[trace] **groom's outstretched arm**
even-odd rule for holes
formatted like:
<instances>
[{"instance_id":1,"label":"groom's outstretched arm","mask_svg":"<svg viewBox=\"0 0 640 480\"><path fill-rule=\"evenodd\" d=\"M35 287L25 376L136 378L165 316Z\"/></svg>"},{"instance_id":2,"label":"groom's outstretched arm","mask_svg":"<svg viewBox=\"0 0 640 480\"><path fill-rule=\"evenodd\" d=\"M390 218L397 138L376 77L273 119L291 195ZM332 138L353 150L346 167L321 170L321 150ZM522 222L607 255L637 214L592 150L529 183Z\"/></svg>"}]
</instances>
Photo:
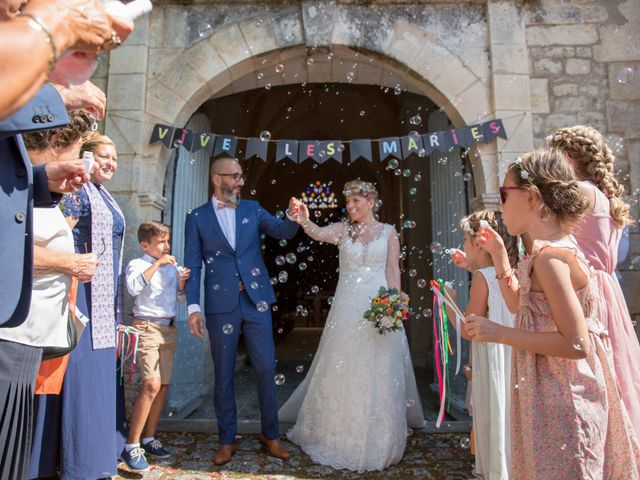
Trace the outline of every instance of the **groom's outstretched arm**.
<instances>
[{"instance_id":1,"label":"groom's outstretched arm","mask_svg":"<svg viewBox=\"0 0 640 480\"><path fill-rule=\"evenodd\" d=\"M299 225L295 222L288 219L280 219L272 215L268 212L260 205L258 203L258 218L260 230L273 238L280 239L290 239L294 237L298 231Z\"/></svg>"},{"instance_id":2,"label":"groom's outstretched arm","mask_svg":"<svg viewBox=\"0 0 640 480\"><path fill-rule=\"evenodd\" d=\"M191 270L191 275L186 284L186 293L187 305L200 305L200 283L202 263L202 245L200 236L195 217L190 213L186 215L185 228L184 265Z\"/></svg>"}]
</instances>

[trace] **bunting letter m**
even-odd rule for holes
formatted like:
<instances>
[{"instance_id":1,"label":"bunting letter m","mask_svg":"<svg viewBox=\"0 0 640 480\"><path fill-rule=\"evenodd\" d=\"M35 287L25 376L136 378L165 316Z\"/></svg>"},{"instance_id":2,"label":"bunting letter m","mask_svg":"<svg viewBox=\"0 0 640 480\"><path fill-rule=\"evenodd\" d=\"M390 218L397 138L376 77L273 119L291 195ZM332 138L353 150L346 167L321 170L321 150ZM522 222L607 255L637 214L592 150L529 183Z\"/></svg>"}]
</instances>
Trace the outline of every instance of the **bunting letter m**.
<instances>
[{"instance_id":1,"label":"bunting letter m","mask_svg":"<svg viewBox=\"0 0 640 480\"><path fill-rule=\"evenodd\" d=\"M393 153L397 153L398 151L398 142L394 141L386 142L388 141L383 141L383 153L386 154Z\"/></svg>"}]
</instances>

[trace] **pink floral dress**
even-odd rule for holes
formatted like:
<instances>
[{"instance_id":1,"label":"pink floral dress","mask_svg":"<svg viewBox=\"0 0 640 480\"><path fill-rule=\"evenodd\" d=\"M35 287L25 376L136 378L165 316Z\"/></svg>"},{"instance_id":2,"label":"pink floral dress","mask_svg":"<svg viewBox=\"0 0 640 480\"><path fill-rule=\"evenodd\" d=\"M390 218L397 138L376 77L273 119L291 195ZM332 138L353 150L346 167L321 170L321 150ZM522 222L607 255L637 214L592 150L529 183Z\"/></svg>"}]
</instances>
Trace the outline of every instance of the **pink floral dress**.
<instances>
[{"instance_id":1,"label":"pink floral dress","mask_svg":"<svg viewBox=\"0 0 640 480\"><path fill-rule=\"evenodd\" d=\"M516 348L512 348L511 449L512 479L556 480L563 479L613 479L628 480L640 478L640 449L616 384L610 361L611 352L606 330L593 314L596 310L595 285L594 275L582 253L573 242L535 242L531 256L521 261L518 267L518 276L520 283L520 304L515 327L525 331L540 332L558 331L547 299L543 292L531 291L531 272L535 258L546 247L571 249L585 270L590 272L591 281L577 293L584 312L589 332L590 353L586 359L574 360L537 354Z\"/></svg>"}]
</instances>

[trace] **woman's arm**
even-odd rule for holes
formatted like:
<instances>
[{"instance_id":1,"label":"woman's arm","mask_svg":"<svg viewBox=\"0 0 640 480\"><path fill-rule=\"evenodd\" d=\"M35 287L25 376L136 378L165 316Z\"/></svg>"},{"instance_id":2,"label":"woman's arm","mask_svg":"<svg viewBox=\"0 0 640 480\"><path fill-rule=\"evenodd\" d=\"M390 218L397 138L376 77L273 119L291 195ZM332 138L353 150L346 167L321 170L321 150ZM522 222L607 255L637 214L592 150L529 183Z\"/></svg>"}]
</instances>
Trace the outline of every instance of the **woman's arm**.
<instances>
[{"instance_id":1,"label":"woman's arm","mask_svg":"<svg viewBox=\"0 0 640 480\"><path fill-rule=\"evenodd\" d=\"M481 247L490 254L495 267L497 277L499 280L500 291L510 312L515 314L518 310L519 306L519 284L514 271L511 267L506 249L501 237L496 231L489 227L479 230L477 235L478 241Z\"/></svg>"},{"instance_id":2,"label":"woman's arm","mask_svg":"<svg viewBox=\"0 0 640 480\"><path fill-rule=\"evenodd\" d=\"M337 244L340 242L345 231L345 225L341 222L336 222L324 227L321 227L311 221L309 217L309 212L308 207L300 201L297 216L292 219L302 226L304 232L312 239L318 241L333 244Z\"/></svg>"},{"instance_id":3,"label":"woman's arm","mask_svg":"<svg viewBox=\"0 0 640 480\"><path fill-rule=\"evenodd\" d=\"M549 303L554 322L558 328L558 332L529 332L496 324L481 316L471 316L467 318L467 327L474 340L482 342L486 341L502 343L520 349L543 355L571 359L582 359L588 357L590 345L588 338L588 332L582 308L573 286L571 276L571 267L564 258L549 251L545 251L534 261L535 273L538 281L541 285Z\"/></svg>"},{"instance_id":4,"label":"woman's arm","mask_svg":"<svg viewBox=\"0 0 640 480\"><path fill-rule=\"evenodd\" d=\"M77 276L80 282L87 282L91 280L97 266L98 260L96 255L92 253L84 254L80 254L56 251L35 245L34 248L34 272L35 276L61 273L71 276Z\"/></svg>"},{"instance_id":5,"label":"woman's arm","mask_svg":"<svg viewBox=\"0 0 640 480\"><path fill-rule=\"evenodd\" d=\"M117 46L109 43L114 32L124 41L133 28L132 24L109 16L101 2L94 0L30 0L23 10L25 15L10 21L0 22L0 63L12 67L0 69L0 119L7 117L27 102L40 88L47 79L55 60L68 49L76 49L96 54L102 49L108 49ZM36 18L27 17L33 14Z\"/></svg>"},{"instance_id":6,"label":"woman's arm","mask_svg":"<svg viewBox=\"0 0 640 480\"><path fill-rule=\"evenodd\" d=\"M385 272L387 283L389 289L395 288L401 291L401 277L399 261L400 253L400 245L398 235L394 228L388 238L387 262Z\"/></svg>"}]
</instances>

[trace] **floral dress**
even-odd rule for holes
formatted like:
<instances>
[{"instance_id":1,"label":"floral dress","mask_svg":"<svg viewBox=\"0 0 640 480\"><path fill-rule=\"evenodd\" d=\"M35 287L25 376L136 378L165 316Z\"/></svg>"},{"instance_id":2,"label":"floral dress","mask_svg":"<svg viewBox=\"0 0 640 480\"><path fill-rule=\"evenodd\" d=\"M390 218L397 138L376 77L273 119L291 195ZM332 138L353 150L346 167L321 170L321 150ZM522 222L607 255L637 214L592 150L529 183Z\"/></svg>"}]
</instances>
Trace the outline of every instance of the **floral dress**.
<instances>
[{"instance_id":1,"label":"floral dress","mask_svg":"<svg viewBox=\"0 0 640 480\"><path fill-rule=\"evenodd\" d=\"M622 402L610 361L611 352L606 330L595 316L596 303L594 274L584 256L574 243L568 241L552 242L535 242L531 255L519 263L520 305L516 320L516 328L533 332L548 332L557 331L545 293L531 290L531 271L535 259L542 249L549 247L570 249L576 256L581 266L590 273L591 281L576 293L582 306L589 331L590 352L586 359L574 360L537 354L516 348L512 349L511 450L512 479L556 480L563 479L640 479L640 448Z\"/></svg>"}]
</instances>

